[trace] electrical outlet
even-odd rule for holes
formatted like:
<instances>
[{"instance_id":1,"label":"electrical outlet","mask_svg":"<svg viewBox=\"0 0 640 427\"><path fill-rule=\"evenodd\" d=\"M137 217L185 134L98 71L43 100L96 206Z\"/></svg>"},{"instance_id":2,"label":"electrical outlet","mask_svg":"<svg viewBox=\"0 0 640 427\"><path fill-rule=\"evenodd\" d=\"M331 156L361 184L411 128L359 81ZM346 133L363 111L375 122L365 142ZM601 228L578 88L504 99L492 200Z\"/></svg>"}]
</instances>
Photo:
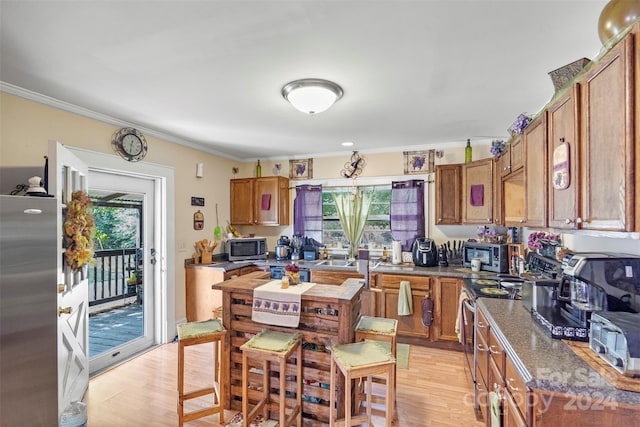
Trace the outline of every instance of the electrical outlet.
<instances>
[{"instance_id":1,"label":"electrical outlet","mask_svg":"<svg viewBox=\"0 0 640 427\"><path fill-rule=\"evenodd\" d=\"M186 251L186 245L185 241L182 240L178 242L178 250L182 252Z\"/></svg>"}]
</instances>

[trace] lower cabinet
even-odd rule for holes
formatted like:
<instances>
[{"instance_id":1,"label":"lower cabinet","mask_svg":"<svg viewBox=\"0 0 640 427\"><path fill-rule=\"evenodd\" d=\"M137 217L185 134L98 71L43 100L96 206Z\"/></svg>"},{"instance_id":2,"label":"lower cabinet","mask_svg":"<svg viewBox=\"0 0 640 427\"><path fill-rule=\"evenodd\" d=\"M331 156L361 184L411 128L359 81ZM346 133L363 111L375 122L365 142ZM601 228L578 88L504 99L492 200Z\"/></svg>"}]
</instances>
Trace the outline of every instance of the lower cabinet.
<instances>
[{"instance_id":1,"label":"lower cabinet","mask_svg":"<svg viewBox=\"0 0 640 427\"><path fill-rule=\"evenodd\" d=\"M463 284L461 279L450 277L436 277L433 281L434 315L432 331L434 340L458 341L458 337L455 328L461 290Z\"/></svg>"},{"instance_id":2,"label":"lower cabinet","mask_svg":"<svg viewBox=\"0 0 640 427\"><path fill-rule=\"evenodd\" d=\"M351 278L355 278L362 279L364 276L355 271L326 270L322 269L311 269L310 274L310 281L314 283L331 284L340 285L346 280Z\"/></svg>"},{"instance_id":3,"label":"lower cabinet","mask_svg":"<svg viewBox=\"0 0 640 427\"><path fill-rule=\"evenodd\" d=\"M247 274L254 271L262 270L262 268L255 266L248 266L224 272L222 269L214 268L208 265L199 265L189 264L185 266L186 274L185 290L186 308L186 316L187 322L200 321L207 320L216 317L221 316L222 300L222 292L218 290L213 290L212 285L232 278Z\"/></svg>"},{"instance_id":4,"label":"lower cabinet","mask_svg":"<svg viewBox=\"0 0 640 427\"><path fill-rule=\"evenodd\" d=\"M422 301L424 298L431 295L431 281L429 277L419 276L411 276L383 274L377 274L372 275L372 287L381 290L377 316L389 318L398 320L398 336L425 338L429 337L430 333L430 327L423 324ZM398 304L400 296L400 281L409 281L411 289L411 297L413 309L413 314L409 315L398 315Z\"/></svg>"}]
</instances>

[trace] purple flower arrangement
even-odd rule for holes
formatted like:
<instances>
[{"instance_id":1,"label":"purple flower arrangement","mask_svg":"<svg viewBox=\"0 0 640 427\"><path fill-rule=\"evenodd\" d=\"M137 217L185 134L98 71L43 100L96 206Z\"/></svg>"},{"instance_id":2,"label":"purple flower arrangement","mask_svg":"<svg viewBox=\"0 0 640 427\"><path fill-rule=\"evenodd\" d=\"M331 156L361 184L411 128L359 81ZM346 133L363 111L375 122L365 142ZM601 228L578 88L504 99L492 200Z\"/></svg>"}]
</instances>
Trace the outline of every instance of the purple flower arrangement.
<instances>
[{"instance_id":1,"label":"purple flower arrangement","mask_svg":"<svg viewBox=\"0 0 640 427\"><path fill-rule=\"evenodd\" d=\"M527 125L531 122L532 118L524 114L519 114L515 122L508 128L508 131L511 135L522 134Z\"/></svg>"},{"instance_id":2,"label":"purple flower arrangement","mask_svg":"<svg viewBox=\"0 0 640 427\"><path fill-rule=\"evenodd\" d=\"M555 246L559 245L560 241L560 236L556 234L552 234L540 231L542 232L534 232L529 235L528 240L528 247L532 249L542 249L546 245L550 245Z\"/></svg>"},{"instance_id":3,"label":"purple flower arrangement","mask_svg":"<svg viewBox=\"0 0 640 427\"><path fill-rule=\"evenodd\" d=\"M492 140L492 145L490 150L492 155L498 158L501 156L504 151L506 147L506 142L503 140Z\"/></svg>"}]
</instances>

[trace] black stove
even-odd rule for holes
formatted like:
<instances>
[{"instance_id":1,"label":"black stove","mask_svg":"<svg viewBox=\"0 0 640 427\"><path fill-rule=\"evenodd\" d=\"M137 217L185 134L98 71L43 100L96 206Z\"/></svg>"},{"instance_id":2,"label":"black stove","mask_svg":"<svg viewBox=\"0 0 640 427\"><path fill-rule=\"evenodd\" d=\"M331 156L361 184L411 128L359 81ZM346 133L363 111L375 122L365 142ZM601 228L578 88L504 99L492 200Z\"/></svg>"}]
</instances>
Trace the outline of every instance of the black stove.
<instances>
[{"instance_id":1,"label":"black stove","mask_svg":"<svg viewBox=\"0 0 640 427\"><path fill-rule=\"evenodd\" d=\"M519 299L519 283L512 280L516 280L521 281L521 279L511 276L502 277L494 276L489 276L485 277L471 278L464 279L465 288L473 299L482 298L518 299Z\"/></svg>"}]
</instances>

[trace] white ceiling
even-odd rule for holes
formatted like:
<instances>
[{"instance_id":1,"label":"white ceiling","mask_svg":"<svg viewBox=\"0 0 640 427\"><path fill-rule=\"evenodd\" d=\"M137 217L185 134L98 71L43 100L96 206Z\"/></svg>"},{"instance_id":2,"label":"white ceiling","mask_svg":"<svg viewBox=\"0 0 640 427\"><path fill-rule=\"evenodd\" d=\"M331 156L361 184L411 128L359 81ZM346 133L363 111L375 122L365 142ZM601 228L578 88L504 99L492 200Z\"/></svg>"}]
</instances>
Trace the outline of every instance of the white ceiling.
<instances>
[{"instance_id":1,"label":"white ceiling","mask_svg":"<svg viewBox=\"0 0 640 427\"><path fill-rule=\"evenodd\" d=\"M533 115L550 100L555 90L547 73L582 57L594 58L601 47L597 30L598 17L607 0L474 0L229 1L225 0L176 1L0 1L0 80L6 92L24 89L124 121L154 135L241 161L329 155L354 150L377 152L446 147L447 143L461 146L466 139L489 141L507 135L506 129L522 111ZM311 117L295 110L281 97L280 90L287 82L305 77L330 79L343 87L345 96L328 111ZM342 141L354 141L354 148L340 147Z\"/></svg>"}]
</instances>

